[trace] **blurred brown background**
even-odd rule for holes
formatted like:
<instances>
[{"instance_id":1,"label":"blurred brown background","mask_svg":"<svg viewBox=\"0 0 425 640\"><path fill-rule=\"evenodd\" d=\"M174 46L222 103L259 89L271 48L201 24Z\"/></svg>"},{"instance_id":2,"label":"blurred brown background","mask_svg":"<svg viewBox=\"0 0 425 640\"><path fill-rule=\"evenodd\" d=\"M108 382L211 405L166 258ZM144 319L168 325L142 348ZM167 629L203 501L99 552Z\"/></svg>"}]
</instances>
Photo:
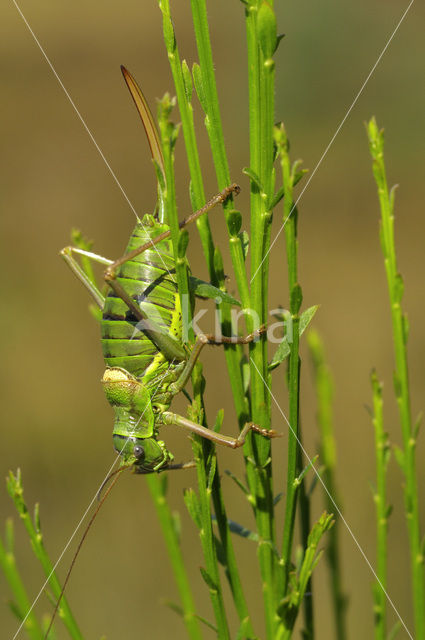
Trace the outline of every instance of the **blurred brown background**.
<instances>
[{"instance_id":1,"label":"blurred brown background","mask_svg":"<svg viewBox=\"0 0 425 640\"><path fill-rule=\"evenodd\" d=\"M54 559L59 554L93 496L114 456L111 444L112 416L99 383L103 370L98 328L87 312L88 295L57 256L75 226L96 241L95 250L111 258L121 255L135 219L11 1L2 4L3 33L0 43L2 74L1 157L2 359L2 437L0 477L18 466L22 469L28 504L40 501L45 542ZM374 479L373 431L365 406L372 401L368 375L374 366L385 383L385 424L393 442L401 442L392 388L393 354L385 277L378 237L378 209L363 122L374 114L387 133L386 157L390 184L397 182L396 233L399 267L406 284L404 303L411 322L409 349L413 415L425 406L423 387L425 376L423 166L424 148L424 8L418 1L412 8L299 204L300 274L305 306L321 303L314 323L323 335L335 380L335 423L339 465L338 478L345 517L371 562L375 563L374 510L369 483ZM24 13L139 214L152 211L155 200L155 183L146 140L118 68L123 62L135 76L154 109L156 97L173 88L162 38L161 16L155 2L113 2L33 3L21 0ZM278 3L279 31L287 34L277 53L276 120L284 120L292 142L292 158L303 157L305 167L314 168L408 3L361 0L355 4L326 0L319 3ZM87 540L69 586L68 596L87 638L185 637L184 625L161 602L161 598L178 599L156 518L143 479L128 475L120 481ZM240 169L248 165L247 90L243 4L218 0L208 3L224 128L233 178L243 186L238 204L247 220L249 184ZM390 525L389 592L402 617L412 629L407 546L399 471L392 460L388 479L394 510ZM350 638L372 637L371 574L346 530L341 532L344 577L350 600L349 616ZM207 592L197 569L202 563L197 536L182 503L182 489L195 483L192 471L169 476L171 504L182 513L184 552L189 562L199 613L212 620ZM226 433L236 432L228 383L223 385L224 356L217 348L204 356L210 417L224 405ZM37 593L43 580L4 487L0 485L1 520L13 513L17 531L17 553L31 595ZM262 608L255 548L243 540L237 550L251 607L258 612L258 632L262 634ZM303 427L310 456L317 452L314 398L311 387L311 371L304 345L302 403ZM271 253L271 308L287 304L283 233ZM181 56L191 64L196 58L188 2L172 2ZM330 638L332 630L324 562L317 573L317 639ZM251 527L251 511L231 482L223 479L232 517ZM181 217L188 211L188 180L181 140L178 152L178 193ZM2 637L12 637L17 626L6 606L9 591L0 576ZM179 460L191 457L187 438L171 429L164 436ZM285 471L286 438L274 444L277 492L281 491ZM200 116L199 127L208 195L217 191ZM190 254L194 273L207 277L195 228L191 230ZM219 451L220 468L241 472L239 453ZM284 411L287 403L282 370L274 373L274 391ZM212 217L215 239L225 248L224 220L218 210ZM418 446L418 464L423 495L424 436ZM314 516L322 510L322 494L316 489ZM286 432L286 425L276 409L274 427ZM276 209L274 233L281 227L281 211ZM186 400L179 397L173 406L183 412ZM68 553L59 570L63 576L71 558ZM226 255L226 270L231 275L231 263Z\"/></svg>"}]
</instances>

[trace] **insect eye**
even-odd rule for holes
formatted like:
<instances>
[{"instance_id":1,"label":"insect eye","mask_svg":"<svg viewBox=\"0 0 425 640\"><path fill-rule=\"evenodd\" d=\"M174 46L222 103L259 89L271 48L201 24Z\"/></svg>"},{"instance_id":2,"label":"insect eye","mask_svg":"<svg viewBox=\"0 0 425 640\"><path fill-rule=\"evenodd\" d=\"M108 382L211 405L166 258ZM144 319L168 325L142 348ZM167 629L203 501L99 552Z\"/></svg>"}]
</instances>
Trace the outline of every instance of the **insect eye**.
<instances>
[{"instance_id":1,"label":"insect eye","mask_svg":"<svg viewBox=\"0 0 425 640\"><path fill-rule=\"evenodd\" d=\"M139 460L144 458L145 454L144 449L141 445L135 445L133 449L133 453L135 457Z\"/></svg>"}]
</instances>

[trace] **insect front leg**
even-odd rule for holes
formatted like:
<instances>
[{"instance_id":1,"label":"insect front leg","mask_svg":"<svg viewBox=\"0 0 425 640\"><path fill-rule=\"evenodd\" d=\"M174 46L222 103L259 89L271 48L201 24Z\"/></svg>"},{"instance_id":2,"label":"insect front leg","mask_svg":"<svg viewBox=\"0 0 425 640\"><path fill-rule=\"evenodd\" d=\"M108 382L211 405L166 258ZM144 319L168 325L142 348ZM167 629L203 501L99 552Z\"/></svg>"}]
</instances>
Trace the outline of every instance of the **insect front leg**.
<instances>
[{"instance_id":1,"label":"insect front leg","mask_svg":"<svg viewBox=\"0 0 425 640\"><path fill-rule=\"evenodd\" d=\"M192 372L194 366L204 346L208 344L212 345L233 344L247 344L254 341L267 331L266 326L262 325L259 329L246 336L223 336L217 337L211 334L198 334L194 345L191 351L185 367L177 380L169 386L169 391L173 396L180 392L186 385Z\"/></svg>"},{"instance_id":2,"label":"insect front leg","mask_svg":"<svg viewBox=\"0 0 425 640\"><path fill-rule=\"evenodd\" d=\"M246 423L237 438L217 433L184 417L174 413L168 412L164 412L161 417L163 424L173 424L182 427L215 443L235 449L241 447L245 443L246 437L249 431L253 431L265 437L269 438L280 437L282 434L270 429L265 429L252 422Z\"/></svg>"},{"instance_id":3,"label":"insect front leg","mask_svg":"<svg viewBox=\"0 0 425 640\"><path fill-rule=\"evenodd\" d=\"M74 255L82 256L100 264L107 265L111 265L113 261L86 250L71 246L68 246L61 250L60 254L64 259L67 264L80 281L82 282L94 299L99 308L103 310L105 301L105 297L98 288L93 278L89 276L76 259Z\"/></svg>"}]
</instances>

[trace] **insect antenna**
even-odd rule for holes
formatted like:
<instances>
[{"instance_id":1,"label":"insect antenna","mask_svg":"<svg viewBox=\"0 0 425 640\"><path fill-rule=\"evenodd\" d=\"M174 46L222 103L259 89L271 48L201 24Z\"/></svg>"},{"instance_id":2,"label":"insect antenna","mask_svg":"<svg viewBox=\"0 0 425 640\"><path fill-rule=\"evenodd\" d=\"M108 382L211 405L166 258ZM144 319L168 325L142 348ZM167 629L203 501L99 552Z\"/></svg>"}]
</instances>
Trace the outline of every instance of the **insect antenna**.
<instances>
[{"instance_id":1,"label":"insect antenna","mask_svg":"<svg viewBox=\"0 0 425 640\"><path fill-rule=\"evenodd\" d=\"M97 494L97 499L98 501L103 503L104 499L106 495L102 499L101 495L106 485L113 477L129 468L130 468L131 465L127 466L123 466L112 472L105 478L101 485ZM118 478L115 478L113 485L116 482ZM110 493L109 492L112 487L111 485L110 489L108 489L107 493Z\"/></svg>"},{"instance_id":2,"label":"insect antenna","mask_svg":"<svg viewBox=\"0 0 425 640\"><path fill-rule=\"evenodd\" d=\"M43 640L47 640L62 599L68 582L77 558L87 535L100 509L114 486L119 478L118 473L125 470L130 467L120 467L119 469L109 475L102 485L98 493L99 502L90 520L85 529L75 552L66 576L48 627ZM99 499L101 490L102 490L105 484L112 476L116 476L106 491L101 499Z\"/></svg>"}]
</instances>

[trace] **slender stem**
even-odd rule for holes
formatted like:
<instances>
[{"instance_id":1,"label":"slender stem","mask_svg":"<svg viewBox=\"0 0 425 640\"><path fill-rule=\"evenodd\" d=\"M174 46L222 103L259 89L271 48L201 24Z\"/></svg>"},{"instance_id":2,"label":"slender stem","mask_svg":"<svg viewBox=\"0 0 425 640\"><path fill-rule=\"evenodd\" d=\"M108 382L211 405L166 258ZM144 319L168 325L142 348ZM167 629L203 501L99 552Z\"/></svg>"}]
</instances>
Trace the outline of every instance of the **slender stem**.
<instances>
[{"instance_id":1,"label":"slender stem","mask_svg":"<svg viewBox=\"0 0 425 640\"><path fill-rule=\"evenodd\" d=\"M403 292L403 282L397 268L394 237L394 192L388 190L383 151L384 143L383 132L378 129L376 122L373 118L367 128L373 164L374 177L377 184L381 215L381 241L387 278L392 319L395 360L395 374L394 378L395 390L399 410L403 444L403 455L402 468L405 478L404 492L405 496L405 509L409 538L413 592L415 627L415 638L425 640L425 606L424 559L421 542L415 453L416 447L417 429L412 426L407 354L407 338L408 330L407 319L402 310L401 304Z\"/></svg>"},{"instance_id":2,"label":"slender stem","mask_svg":"<svg viewBox=\"0 0 425 640\"><path fill-rule=\"evenodd\" d=\"M168 120L174 103L166 94L159 104L159 122L163 154L165 178L165 189L163 194L166 215L165 222L170 226L174 257L182 313L183 339L193 339L193 329L191 325L192 315L191 305L187 303L190 299L186 258L185 254L187 245L182 240L183 234L187 234L186 230L180 231L177 211L174 172L174 156L173 152L178 129Z\"/></svg>"},{"instance_id":3,"label":"slender stem","mask_svg":"<svg viewBox=\"0 0 425 640\"><path fill-rule=\"evenodd\" d=\"M205 125L209 138L218 185L220 190L231 182L229 167L225 148L215 76L205 0L191 0L192 14L199 58L199 67L194 66L194 72L195 86L203 108L205 112ZM231 223L233 217L231 213L234 206L230 199L224 205L225 216L230 236L230 251L238 290L244 308L249 308L249 292L245 269L242 242Z\"/></svg>"},{"instance_id":4,"label":"slender stem","mask_svg":"<svg viewBox=\"0 0 425 640\"><path fill-rule=\"evenodd\" d=\"M7 486L9 494L14 502L17 510L29 535L34 553L40 563L47 578L55 600L58 600L62 594L62 588L54 570L53 565L48 555L44 546L42 533L40 527L38 507L35 510L34 523L29 514L27 507L23 497L23 489L19 470L16 477L10 472L7 482ZM60 604L59 613L62 620L74 640L82 640L83 638L65 597L63 597Z\"/></svg>"},{"instance_id":5,"label":"slender stem","mask_svg":"<svg viewBox=\"0 0 425 640\"><path fill-rule=\"evenodd\" d=\"M204 438L194 438L193 450L198 463L196 466L199 491L199 533L206 566L204 577L209 587L210 596L217 626L217 637L224 640L230 640L230 636L218 567L217 553L212 526L211 501L212 487L214 475L217 471L214 445ZM198 362L195 366L196 373L193 379L193 402L188 416L196 422L200 422L204 413L203 398L202 393L204 385L204 380L202 376L202 365Z\"/></svg>"},{"instance_id":6,"label":"slender stem","mask_svg":"<svg viewBox=\"0 0 425 640\"><path fill-rule=\"evenodd\" d=\"M191 179L191 192L192 206L194 210L201 208L205 202L205 196L200 161L196 138L193 115L193 109L191 103L192 83L189 72L185 63L182 64L171 19L169 0L159 0L159 5L163 18L163 25L164 39L177 96ZM214 275L214 244L207 214L197 221L197 226L200 234L203 250L207 263L210 275ZM211 281L216 284L215 277Z\"/></svg>"},{"instance_id":7,"label":"slender stem","mask_svg":"<svg viewBox=\"0 0 425 640\"><path fill-rule=\"evenodd\" d=\"M311 505L310 494L303 480L299 485L298 494L299 492L299 508L300 530L300 544L303 549L307 549L308 538L311 528ZM304 619L304 628L303 632L306 638L310 640L314 640L315 635L314 618L314 595L312 577L310 577L307 586L307 596L303 599ZM302 474L302 467L305 462L300 461L298 468L298 474ZM302 441L301 419L298 430L300 441ZM301 367L300 372L301 375Z\"/></svg>"},{"instance_id":8,"label":"slender stem","mask_svg":"<svg viewBox=\"0 0 425 640\"><path fill-rule=\"evenodd\" d=\"M245 10L248 54L250 143L250 168L259 178L260 185L251 180L251 308L261 324L267 322L268 302L268 252L270 240L271 212L267 209L272 195L273 185L274 62L272 58L274 51L273 40L276 36L276 26L272 4L259 1L249 3ZM275 633L277 596L276 591L275 559L272 548L275 542L272 470L270 459L270 443L253 439L255 465L247 464L247 475L250 488L255 495L255 512L258 529L262 541L258 552L262 579L267 639L273 639ZM267 365L267 342L263 339L250 347L251 369L251 400L253 421L267 428L270 424L270 395L267 390L270 386L270 376Z\"/></svg>"},{"instance_id":9,"label":"slender stem","mask_svg":"<svg viewBox=\"0 0 425 640\"><path fill-rule=\"evenodd\" d=\"M333 497L334 501L341 507L341 500L338 496L335 479L336 459L336 447L333 430L332 402L333 398L333 384L331 374L326 364L323 344L317 332L311 330L308 335L308 344L314 368L314 379L317 401L317 421L320 437L320 459L323 466L323 479L328 491L325 496L326 503L325 508L331 513L334 509L334 505L329 496ZM340 561L339 540L339 520L336 521L329 533L329 541L327 546L326 555L329 567L329 573L335 630L335 637L339 640L343 640L347 637L346 622L346 609L347 599L343 591Z\"/></svg>"},{"instance_id":10,"label":"slender stem","mask_svg":"<svg viewBox=\"0 0 425 640\"><path fill-rule=\"evenodd\" d=\"M386 640L386 617L387 601L385 593L387 589L388 517L389 511L386 502L386 476L389 457L388 435L384 432L383 418L382 384L378 381L375 371L371 377L373 396L373 422L375 434L376 475L377 479L374 497L376 508L377 548L377 565L376 569L378 580L374 586L374 598L375 640Z\"/></svg>"},{"instance_id":11,"label":"slender stem","mask_svg":"<svg viewBox=\"0 0 425 640\"><path fill-rule=\"evenodd\" d=\"M212 491L213 504L225 560L226 572L240 622L244 624L244 631L250 637L254 637L254 632L238 569L227 518L225 506L221 489L220 474L216 471L213 482Z\"/></svg>"},{"instance_id":12,"label":"slender stem","mask_svg":"<svg viewBox=\"0 0 425 640\"><path fill-rule=\"evenodd\" d=\"M191 100L192 88L192 81L189 70L185 62L181 63L171 18L168 0L163 0L159 3L163 16L164 34L179 105L191 179L191 195L193 208L199 208L205 201L204 189L195 133ZM242 590L241 582L235 561L234 553L217 472L212 487L212 495L226 562L227 574L241 621L247 618L247 607ZM233 394L241 427L247 419L247 408L240 365L243 350L239 347L230 347L225 350L226 357ZM198 224L211 282L224 289L225 278L219 253L214 247L209 224ZM196 5L193 9L195 26L198 34L202 33L201 42L205 47L206 37L209 43L208 28L205 14L196 10ZM228 186L230 181L224 146L222 143L218 163L226 170L217 173L219 185ZM223 333L231 332L230 309L224 303L220 309L222 329ZM214 122L214 126L209 127L209 133L217 139L221 136L216 131L220 122L219 113ZM212 55L204 57L213 71ZM231 209L231 201L224 205ZM246 631L252 631L249 624ZM205 70L205 75L209 77L209 72Z\"/></svg>"},{"instance_id":13,"label":"slender stem","mask_svg":"<svg viewBox=\"0 0 425 640\"><path fill-rule=\"evenodd\" d=\"M6 526L5 545L0 538L0 565L14 597L16 602L12 604L20 620L22 621L31 607L31 603L27 594L25 587L18 570L15 557L13 540L14 536L12 520L6 520ZM31 640L43 640L44 633L33 610L31 610L24 623L24 628Z\"/></svg>"},{"instance_id":14,"label":"slender stem","mask_svg":"<svg viewBox=\"0 0 425 640\"><path fill-rule=\"evenodd\" d=\"M173 570L183 609L183 618L189 637L193 640L201 640L202 636L198 621L196 617L193 599L179 543L178 534L176 528L176 524L166 500L166 488L167 474L160 476L152 474L147 476L146 479L156 510Z\"/></svg>"},{"instance_id":15,"label":"slender stem","mask_svg":"<svg viewBox=\"0 0 425 640\"><path fill-rule=\"evenodd\" d=\"M288 458L285 518L282 546L282 555L285 566L285 573L284 588L286 593L288 585L295 521L298 483L296 481L300 471L299 432L299 387L300 371L299 348L299 312L302 300L302 292L298 283L297 268L297 212L294 208L294 201L293 194L295 175L295 169L291 170L289 155L289 146L285 130L282 125L275 130L275 140L279 153L284 191L283 216L287 251L288 271L288 279L290 295L290 310L292 325L292 334L293 338L290 344L290 354L288 374L289 392L289 418L290 428L288 436ZM310 610L308 626L312 626L311 612Z\"/></svg>"}]
</instances>

